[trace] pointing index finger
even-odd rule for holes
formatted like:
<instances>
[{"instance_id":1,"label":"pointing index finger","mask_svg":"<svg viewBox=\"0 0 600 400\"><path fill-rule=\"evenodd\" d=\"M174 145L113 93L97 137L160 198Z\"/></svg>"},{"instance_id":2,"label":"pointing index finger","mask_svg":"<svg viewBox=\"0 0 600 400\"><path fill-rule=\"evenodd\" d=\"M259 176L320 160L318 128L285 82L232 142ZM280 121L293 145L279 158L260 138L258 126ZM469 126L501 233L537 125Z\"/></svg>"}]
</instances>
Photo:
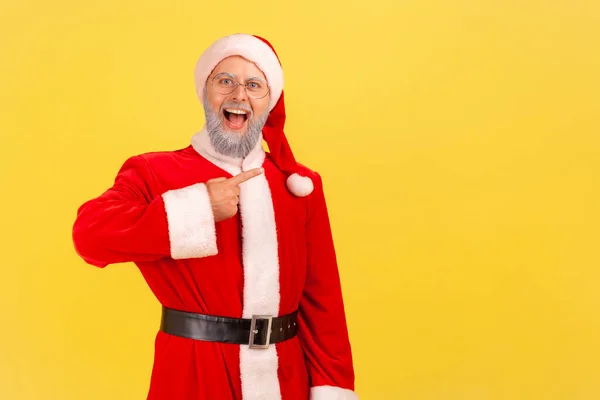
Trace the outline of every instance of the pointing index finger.
<instances>
[{"instance_id":1,"label":"pointing index finger","mask_svg":"<svg viewBox=\"0 0 600 400\"><path fill-rule=\"evenodd\" d=\"M236 186L249 180L263 173L265 169L261 168L256 168L241 173L233 177L228 179L228 182Z\"/></svg>"}]
</instances>

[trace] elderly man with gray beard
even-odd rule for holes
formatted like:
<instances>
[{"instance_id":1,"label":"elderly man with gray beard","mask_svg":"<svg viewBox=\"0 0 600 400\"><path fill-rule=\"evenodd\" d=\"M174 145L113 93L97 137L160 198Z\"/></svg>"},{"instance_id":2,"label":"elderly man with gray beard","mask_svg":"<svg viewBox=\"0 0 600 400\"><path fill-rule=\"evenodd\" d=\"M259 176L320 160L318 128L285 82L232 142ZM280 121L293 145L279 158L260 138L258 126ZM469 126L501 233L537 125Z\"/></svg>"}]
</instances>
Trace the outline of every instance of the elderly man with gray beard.
<instances>
[{"instance_id":1,"label":"elderly man with gray beard","mask_svg":"<svg viewBox=\"0 0 600 400\"><path fill-rule=\"evenodd\" d=\"M208 97L208 91L205 85L204 94L204 106L206 122L206 127L212 144L216 151L222 154L235 158L243 159L247 156L261 138L262 129L268 117L268 112L261 115L253 115L251 106L244 102L231 102L221 105L219 112L213 111L210 107ZM227 109L232 110L238 109L246 114L229 114L230 118L236 115L246 115L238 118L248 118L248 125L243 135L241 135L234 130L229 130L223 127L223 123L222 118Z\"/></svg>"},{"instance_id":2,"label":"elderly man with gray beard","mask_svg":"<svg viewBox=\"0 0 600 400\"><path fill-rule=\"evenodd\" d=\"M235 34L218 39L201 55L195 69L196 91L206 113L205 127L191 138L191 145L179 150L140 154L126 159L111 188L80 206L72 231L76 251L88 264L101 268L113 264L130 262L136 265L161 306L162 315L156 337L153 368L147 398L151 400L233 399L254 400L356 400L353 363L337 262L321 176L296 161L284 134L285 112L282 69L277 55L268 40L248 34ZM269 147L268 153L262 149L263 139Z\"/></svg>"}]
</instances>

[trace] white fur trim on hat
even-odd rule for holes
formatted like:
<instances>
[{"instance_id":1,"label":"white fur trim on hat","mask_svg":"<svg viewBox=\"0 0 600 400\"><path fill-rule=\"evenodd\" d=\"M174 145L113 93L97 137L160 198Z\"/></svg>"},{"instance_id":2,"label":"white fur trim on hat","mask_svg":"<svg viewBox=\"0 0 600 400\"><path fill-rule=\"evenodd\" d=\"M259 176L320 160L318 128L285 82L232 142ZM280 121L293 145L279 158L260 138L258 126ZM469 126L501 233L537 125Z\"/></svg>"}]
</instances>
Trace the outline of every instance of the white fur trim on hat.
<instances>
[{"instance_id":1,"label":"white fur trim on hat","mask_svg":"<svg viewBox=\"0 0 600 400\"><path fill-rule=\"evenodd\" d=\"M301 176L297 173L292 173L287 179L287 184L288 188L295 196L302 197L306 196L312 193L314 186L311 178Z\"/></svg>"},{"instance_id":2,"label":"white fur trim on hat","mask_svg":"<svg viewBox=\"0 0 600 400\"><path fill-rule=\"evenodd\" d=\"M260 70L264 73L270 87L271 95L269 106L269 111L275 106L282 92L284 82L283 75L283 71L276 55L268 45L257 37L246 34L233 34L219 39L206 49L197 62L195 70L195 75L196 93L201 102L203 102L203 92L207 79L219 62L228 57L237 55L243 57L257 65Z\"/></svg>"}]
</instances>

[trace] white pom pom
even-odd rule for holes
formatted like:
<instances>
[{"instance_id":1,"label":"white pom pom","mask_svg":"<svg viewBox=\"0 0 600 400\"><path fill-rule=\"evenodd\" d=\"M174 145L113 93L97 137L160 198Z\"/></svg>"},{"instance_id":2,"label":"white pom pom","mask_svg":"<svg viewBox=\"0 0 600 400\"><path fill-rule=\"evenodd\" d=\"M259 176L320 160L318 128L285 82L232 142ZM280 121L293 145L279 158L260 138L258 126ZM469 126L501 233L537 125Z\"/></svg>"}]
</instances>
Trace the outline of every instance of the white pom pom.
<instances>
[{"instance_id":1,"label":"white pom pom","mask_svg":"<svg viewBox=\"0 0 600 400\"><path fill-rule=\"evenodd\" d=\"M312 180L308 177L303 177L296 173L293 173L288 177L287 182L287 187L295 196L302 197L309 195L313 191L314 187Z\"/></svg>"}]
</instances>

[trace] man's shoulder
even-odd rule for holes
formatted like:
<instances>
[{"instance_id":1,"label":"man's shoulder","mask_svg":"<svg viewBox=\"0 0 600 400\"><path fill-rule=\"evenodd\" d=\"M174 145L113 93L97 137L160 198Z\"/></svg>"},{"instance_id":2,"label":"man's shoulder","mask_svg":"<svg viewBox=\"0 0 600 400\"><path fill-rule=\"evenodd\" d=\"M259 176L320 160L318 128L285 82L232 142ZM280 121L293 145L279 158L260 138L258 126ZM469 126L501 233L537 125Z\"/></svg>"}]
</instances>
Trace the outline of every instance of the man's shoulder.
<instances>
[{"instance_id":1,"label":"man's shoulder","mask_svg":"<svg viewBox=\"0 0 600 400\"><path fill-rule=\"evenodd\" d=\"M190 145L186 147L172 150L162 150L143 152L131 156L124 162L126 163L143 164L152 169L170 166L179 164L184 161L194 158L194 154L192 146Z\"/></svg>"},{"instance_id":2,"label":"man's shoulder","mask_svg":"<svg viewBox=\"0 0 600 400\"><path fill-rule=\"evenodd\" d=\"M191 145L183 148L176 149L172 150L166 150L150 151L137 154L132 157L145 161L152 164L159 163L171 160L175 160L183 158L188 158L192 156Z\"/></svg>"},{"instance_id":3,"label":"man's shoulder","mask_svg":"<svg viewBox=\"0 0 600 400\"><path fill-rule=\"evenodd\" d=\"M297 169L298 173L302 176L308 177L312 179L314 183L320 183L322 179L321 175L318 171L299 162L297 162Z\"/></svg>"},{"instance_id":4,"label":"man's shoulder","mask_svg":"<svg viewBox=\"0 0 600 400\"><path fill-rule=\"evenodd\" d=\"M147 182L153 189L157 193L172 189L180 188L209 177L213 170L208 164L208 161L202 157L190 146L180 149L142 152L132 155L126 160L121 168L120 173L128 173L140 180Z\"/></svg>"},{"instance_id":5,"label":"man's shoulder","mask_svg":"<svg viewBox=\"0 0 600 400\"><path fill-rule=\"evenodd\" d=\"M320 172L313 168L307 166L301 163L297 162L297 170L298 174L304 177L307 177L311 179L313 184L313 195L316 195L318 197L322 197L324 194L323 182L323 178ZM315 196L308 196L309 199Z\"/></svg>"}]
</instances>

